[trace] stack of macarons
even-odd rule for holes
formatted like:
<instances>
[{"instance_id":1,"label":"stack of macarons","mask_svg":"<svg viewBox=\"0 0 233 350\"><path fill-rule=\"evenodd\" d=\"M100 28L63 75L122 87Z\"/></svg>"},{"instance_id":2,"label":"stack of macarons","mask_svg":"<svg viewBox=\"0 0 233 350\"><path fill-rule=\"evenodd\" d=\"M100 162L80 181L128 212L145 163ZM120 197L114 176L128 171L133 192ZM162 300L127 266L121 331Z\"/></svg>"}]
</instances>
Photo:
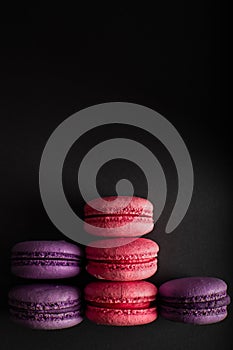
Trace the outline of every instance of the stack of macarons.
<instances>
[{"instance_id":1,"label":"stack of macarons","mask_svg":"<svg viewBox=\"0 0 233 350\"><path fill-rule=\"evenodd\" d=\"M80 273L81 265L81 261L83 254L80 248L76 245L63 241L28 241L18 243L13 247L11 255L11 267L12 273L21 278L36 280L41 282L28 285L18 285L12 288L9 293L9 306L12 319L18 323L37 329L58 329L70 327L78 324L83 320L81 302L81 293L79 288L69 285L65 285L57 283L43 283L43 280L55 280L74 277Z\"/></svg>"},{"instance_id":2,"label":"stack of macarons","mask_svg":"<svg viewBox=\"0 0 233 350\"><path fill-rule=\"evenodd\" d=\"M227 317L227 307L230 302L226 283L220 279L211 277L191 277L175 279L164 283L158 288L153 284L144 280L155 274L157 270L157 259L159 248L156 242L141 237L152 230L154 226L152 203L145 199L134 197L107 197L102 200L98 199L87 203L84 209L85 219L84 227L86 231L101 238L90 242L86 249L87 266L86 271L97 279L85 287L84 294L86 305L86 318L98 324L120 326L129 326L146 324L155 321L159 314L169 320L195 324L209 324L221 321ZM12 273L21 278L35 280L39 283L23 284L12 287L9 293L9 305L11 317L16 322L34 329L60 329L78 325L83 319L83 312L81 292L76 286L56 282L61 279L76 277L80 272L83 255L82 250L77 245L63 241L29 241L17 243L12 249L11 258L11 265Z\"/></svg>"},{"instance_id":3,"label":"stack of macarons","mask_svg":"<svg viewBox=\"0 0 233 350\"><path fill-rule=\"evenodd\" d=\"M84 227L86 231L94 235L104 238L104 239L92 242L86 248L87 268L87 272L96 278L103 281L93 282L86 286L84 293L87 306L86 309L86 316L92 321L98 324L115 325L132 325L145 324L154 321L157 317L157 310L155 302L157 291L157 287L147 281L142 281L152 276L157 270L157 257L159 249L157 243L149 239L143 238L136 238L148 233L153 230L154 225L153 214L153 206L151 202L142 198L121 196L123 197L110 197L94 200L86 204L84 209L85 221Z\"/></svg>"}]
</instances>

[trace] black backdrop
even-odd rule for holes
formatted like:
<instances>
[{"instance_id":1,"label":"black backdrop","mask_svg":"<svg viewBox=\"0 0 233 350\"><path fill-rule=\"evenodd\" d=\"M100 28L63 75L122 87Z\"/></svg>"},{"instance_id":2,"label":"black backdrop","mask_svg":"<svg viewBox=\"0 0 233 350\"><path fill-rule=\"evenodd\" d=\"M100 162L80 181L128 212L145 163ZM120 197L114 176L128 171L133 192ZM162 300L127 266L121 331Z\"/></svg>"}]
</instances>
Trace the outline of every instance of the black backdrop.
<instances>
[{"instance_id":1,"label":"black backdrop","mask_svg":"<svg viewBox=\"0 0 233 350\"><path fill-rule=\"evenodd\" d=\"M47 217L40 198L38 182L38 173L40 158L46 142L52 132L64 119L81 109L97 103L123 101L141 104L156 110L167 118L177 129L188 147L194 167L195 184L192 202L186 216L178 228L169 236L163 232L177 189L176 173L171 160L161 144L145 132L139 133L134 128L115 125L92 130L76 143L67 157L63 173L64 187L71 206L82 217L83 200L75 186L77 166L89 148L103 140L119 135L132 138L146 145L164 165L169 189L165 212L149 236L160 244L159 272L149 280L158 285L171 278L193 275L206 275L219 277L227 281L232 296L232 288L230 206L231 187L230 122L227 113L227 96L226 77L227 73L226 34L226 10L206 1L200 5L188 6L183 2L156 4L154 8L127 7L113 6L103 9L91 7L86 11L76 8L63 8L61 4L51 9L38 6L12 8L1 13L1 220L1 325L0 329L2 349L29 348L44 349L69 347L73 349L82 346L86 349L115 349L119 348L152 349L190 349L206 347L232 349L232 314L220 324L199 327L175 323L161 319L149 325L129 328L96 326L87 320L75 328L61 331L43 332L25 329L11 323L8 318L7 307L7 294L9 287L20 281L9 274L9 256L12 245L16 242L29 239L64 239ZM101 196L114 194L116 182L122 177L130 179L134 183L136 196L147 196L147 184L143 173L130 162L115 160L104 166L98 174L97 185ZM83 273L80 277L69 282L82 286L92 279Z\"/></svg>"}]
</instances>

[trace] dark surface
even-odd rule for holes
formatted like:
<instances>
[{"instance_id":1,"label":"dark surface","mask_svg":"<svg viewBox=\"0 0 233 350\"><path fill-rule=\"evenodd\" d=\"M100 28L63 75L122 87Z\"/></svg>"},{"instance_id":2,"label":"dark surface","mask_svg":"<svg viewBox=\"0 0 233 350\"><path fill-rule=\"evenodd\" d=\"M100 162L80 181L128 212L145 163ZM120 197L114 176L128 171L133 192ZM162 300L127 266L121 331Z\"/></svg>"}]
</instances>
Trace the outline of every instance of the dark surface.
<instances>
[{"instance_id":1,"label":"dark surface","mask_svg":"<svg viewBox=\"0 0 233 350\"><path fill-rule=\"evenodd\" d=\"M77 167L86 151L102 140L115 136L130 137L146 145L158 158L166 174L168 185L168 197L165 211L153 232L147 236L160 244L159 271L151 280L158 285L168 279L192 275L208 275L224 279L229 284L229 294L233 296L231 216L230 207L231 192L230 123L227 113L227 91L224 78L227 74L225 20L220 25L219 18L226 15L226 10L215 9L212 4L207 2L187 8L186 2L173 5L164 3L153 9L134 8L110 9L108 15L94 9L84 12L78 9L14 8L7 12L2 11L1 71L1 205L1 307L1 349L31 348L38 349L58 349L83 347L87 349L155 349L194 349L199 348L232 349L232 309L228 318L222 323L201 327L174 323L161 319L152 324L138 327L122 328L97 326L86 320L80 325L72 329L50 332L37 332L19 327L8 320L7 307L7 293L10 285L21 282L10 275L9 266L10 249L15 242L31 239L64 239L49 220L41 202L38 183L38 173L40 158L46 142L52 132L64 119L81 109L97 103L116 101L134 102L154 109L166 117L177 129L188 147L194 167L195 185L192 201L186 216L177 229L169 235L164 234L164 227L177 192L177 180L174 164L162 145L145 132L140 133L132 127L110 126L94 130L85 135L72 147L64 167L64 187L69 201L78 214L82 215L83 201L75 186ZM135 195L147 196L147 184L143 173L130 162L115 160L103 167L97 176L97 185L101 195L114 195L116 182L123 177L131 180L135 186ZM85 285L91 278L84 274L69 282Z\"/></svg>"}]
</instances>

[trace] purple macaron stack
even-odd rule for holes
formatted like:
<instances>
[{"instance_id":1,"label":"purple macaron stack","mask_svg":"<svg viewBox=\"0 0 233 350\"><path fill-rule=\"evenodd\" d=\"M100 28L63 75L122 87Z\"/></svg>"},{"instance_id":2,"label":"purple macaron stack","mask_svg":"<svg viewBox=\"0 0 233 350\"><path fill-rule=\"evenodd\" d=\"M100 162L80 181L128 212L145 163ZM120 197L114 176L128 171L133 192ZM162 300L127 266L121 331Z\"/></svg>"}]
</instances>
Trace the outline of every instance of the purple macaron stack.
<instances>
[{"instance_id":1,"label":"purple macaron stack","mask_svg":"<svg viewBox=\"0 0 233 350\"><path fill-rule=\"evenodd\" d=\"M82 315L81 294L79 288L69 285L64 285L56 283L44 284L42 280L56 280L75 277L80 273L81 267L81 260L83 256L81 249L76 245L63 241L27 241L18 243L12 248L11 261L11 270L14 275L25 279L40 280L40 283L28 285L19 285L12 288L9 293L9 306L11 318L16 322L34 329L61 329L71 327L80 323L83 319Z\"/></svg>"}]
</instances>

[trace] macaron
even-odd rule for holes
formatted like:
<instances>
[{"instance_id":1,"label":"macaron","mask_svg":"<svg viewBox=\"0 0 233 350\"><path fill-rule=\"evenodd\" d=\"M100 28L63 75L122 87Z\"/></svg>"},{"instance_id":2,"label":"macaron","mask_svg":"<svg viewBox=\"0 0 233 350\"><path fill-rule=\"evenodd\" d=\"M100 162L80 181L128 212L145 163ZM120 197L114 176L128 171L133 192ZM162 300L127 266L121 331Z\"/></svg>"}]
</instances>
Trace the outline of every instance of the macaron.
<instances>
[{"instance_id":1,"label":"macaron","mask_svg":"<svg viewBox=\"0 0 233 350\"><path fill-rule=\"evenodd\" d=\"M87 203L84 208L84 213L85 221L84 228L88 233L99 236L112 237L132 237L141 236L146 234L153 230L154 225L153 214L153 205L149 200L137 197L120 196L116 197L110 196L112 197L107 197L95 199Z\"/></svg>"},{"instance_id":2,"label":"macaron","mask_svg":"<svg viewBox=\"0 0 233 350\"><path fill-rule=\"evenodd\" d=\"M157 243L149 239L139 238L133 240L129 238L120 238L116 239L108 239L92 242L92 246L86 246L86 255L88 262L86 268L87 272L99 279L102 279L114 281L129 281L142 280L151 277L157 270L157 258L159 247Z\"/></svg>"},{"instance_id":3,"label":"macaron","mask_svg":"<svg viewBox=\"0 0 233 350\"><path fill-rule=\"evenodd\" d=\"M143 281L129 282L106 282L93 282L87 285L84 292L87 305L86 308L86 315L89 320L101 325L126 326L130 326L146 324L154 321L157 317L157 309L155 305L155 301L157 292L157 288L151 283Z\"/></svg>"},{"instance_id":4,"label":"macaron","mask_svg":"<svg viewBox=\"0 0 233 350\"><path fill-rule=\"evenodd\" d=\"M209 324L219 322L226 318L227 314L227 306L230 302L230 298L227 292L227 285L223 280L211 277L189 277L187 278L176 279L163 283L159 289L159 295L160 315L170 320L194 324Z\"/></svg>"},{"instance_id":5,"label":"macaron","mask_svg":"<svg viewBox=\"0 0 233 350\"><path fill-rule=\"evenodd\" d=\"M55 329L61 329L74 326L80 323L83 319L81 307L81 301L79 288L72 286L45 284L34 284L30 285L22 285L13 287L9 292L8 300L10 315L12 320L24 326L36 329L48 330Z\"/></svg>"},{"instance_id":6,"label":"macaron","mask_svg":"<svg viewBox=\"0 0 233 350\"><path fill-rule=\"evenodd\" d=\"M78 275L80 271L80 263L82 255L81 249L76 245L63 241L27 241L18 243L12 248L11 259L11 269L13 274L20 277L34 279L55 279L72 277Z\"/></svg>"}]
</instances>

